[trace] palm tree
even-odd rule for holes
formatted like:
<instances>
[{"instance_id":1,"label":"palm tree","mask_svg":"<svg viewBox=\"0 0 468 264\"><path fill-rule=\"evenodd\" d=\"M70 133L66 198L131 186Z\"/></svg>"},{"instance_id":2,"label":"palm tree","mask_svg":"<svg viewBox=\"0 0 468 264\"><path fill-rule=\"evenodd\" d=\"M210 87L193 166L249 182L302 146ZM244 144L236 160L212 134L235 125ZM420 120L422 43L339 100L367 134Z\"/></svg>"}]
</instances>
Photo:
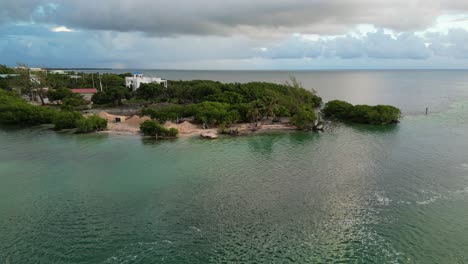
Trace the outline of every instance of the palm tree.
<instances>
[{"instance_id":1,"label":"palm tree","mask_svg":"<svg viewBox=\"0 0 468 264\"><path fill-rule=\"evenodd\" d=\"M290 77L289 75L289 81L286 81L284 84L289 87L299 89L304 89L304 88L301 82L297 80L297 78L296 77L291 75ZM316 90L314 89L307 89L310 91L315 95L316 94Z\"/></svg>"},{"instance_id":2,"label":"palm tree","mask_svg":"<svg viewBox=\"0 0 468 264\"><path fill-rule=\"evenodd\" d=\"M255 127L257 127L259 118L260 115L261 117L262 109L262 104L260 100L256 100L251 103L251 106L248 111L248 114L254 123L255 123Z\"/></svg>"},{"instance_id":3,"label":"palm tree","mask_svg":"<svg viewBox=\"0 0 468 264\"><path fill-rule=\"evenodd\" d=\"M264 113L263 119L266 120L270 117L275 117L275 112L278 106L278 102L277 98L274 98L270 96L268 96L263 98L261 104L262 102L263 115Z\"/></svg>"}]
</instances>

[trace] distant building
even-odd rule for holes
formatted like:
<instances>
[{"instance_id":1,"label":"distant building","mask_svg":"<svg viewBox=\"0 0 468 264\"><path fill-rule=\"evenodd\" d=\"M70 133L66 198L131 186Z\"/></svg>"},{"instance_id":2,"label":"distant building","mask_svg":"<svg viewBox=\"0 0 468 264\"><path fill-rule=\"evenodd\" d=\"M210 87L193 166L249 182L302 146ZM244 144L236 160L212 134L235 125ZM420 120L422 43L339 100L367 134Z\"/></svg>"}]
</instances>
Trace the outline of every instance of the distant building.
<instances>
[{"instance_id":1,"label":"distant building","mask_svg":"<svg viewBox=\"0 0 468 264\"><path fill-rule=\"evenodd\" d=\"M78 79L83 78L81 76L77 75L69 75L69 78L74 79Z\"/></svg>"},{"instance_id":2,"label":"distant building","mask_svg":"<svg viewBox=\"0 0 468 264\"><path fill-rule=\"evenodd\" d=\"M95 88L77 88L75 89L71 89L72 92L78 94L82 95L86 101L87 100L90 101L92 97L96 92L97 94L97 89Z\"/></svg>"},{"instance_id":3,"label":"distant building","mask_svg":"<svg viewBox=\"0 0 468 264\"><path fill-rule=\"evenodd\" d=\"M46 70L42 68L30 68L28 69L32 72L45 72Z\"/></svg>"},{"instance_id":4,"label":"distant building","mask_svg":"<svg viewBox=\"0 0 468 264\"><path fill-rule=\"evenodd\" d=\"M164 84L165 87L167 87L167 80L157 77L143 77L143 74L138 72L134 72L132 77L127 77L125 78L126 86L128 88L132 87L133 91L137 90L140 86L141 84L152 83Z\"/></svg>"},{"instance_id":5,"label":"distant building","mask_svg":"<svg viewBox=\"0 0 468 264\"><path fill-rule=\"evenodd\" d=\"M1 78L16 77L20 75L18 74L0 74L0 78Z\"/></svg>"},{"instance_id":6,"label":"distant building","mask_svg":"<svg viewBox=\"0 0 468 264\"><path fill-rule=\"evenodd\" d=\"M23 66L17 66L19 67L15 67L15 69L25 70L29 70L31 72L45 72L48 70L41 68L30 68Z\"/></svg>"},{"instance_id":7,"label":"distant building","mask_svg":"<svg viewBox=\"0 0 468 264\"><path fill-rule=\"evenodd\" d=\"M67 73L63 70L52 70L50 71L49 72L49 73L54 74L59 74L63 75Z\"/></svg>"}]
</instances>

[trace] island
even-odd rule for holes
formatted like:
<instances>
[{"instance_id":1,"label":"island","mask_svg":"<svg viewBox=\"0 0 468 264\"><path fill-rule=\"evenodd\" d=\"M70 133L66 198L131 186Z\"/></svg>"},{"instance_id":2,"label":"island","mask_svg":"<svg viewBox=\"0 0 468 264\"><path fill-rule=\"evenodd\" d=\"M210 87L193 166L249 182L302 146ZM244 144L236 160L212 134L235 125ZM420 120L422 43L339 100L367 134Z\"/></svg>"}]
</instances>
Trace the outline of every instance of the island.
<instances>
[{"instance_id":1,"label":"island","mask_svg":"<svg viewBox=\"0 0 468 264\"><path fill-rule=\"evenodd\" d=\"M383 125L398 122L401 115L400 110L392 106L380 105L376 106L358 105L354 106L344 101L333 100L323 105L322 100L313 89L305 89L299 81L293 77L282 84L262 82L236 83L224 83L207 80L176 81L150 77L146 79L139 73L113 74L85 73L39 70L33 71L26 67L13 69L1 65L0 70L7 73L0 80L0 124L23 125L53 124L56 130L70 129L78 133L87 133L101 131L112 133L142 134L146 136L158 138L172 138L183 135L198 135L209 138L216 138L218 134L240 135L269 130L298 130L315 131L323 129L322 120L318 120L319 114L327 119L376 125Z\"/></svg>"}]
</instances>

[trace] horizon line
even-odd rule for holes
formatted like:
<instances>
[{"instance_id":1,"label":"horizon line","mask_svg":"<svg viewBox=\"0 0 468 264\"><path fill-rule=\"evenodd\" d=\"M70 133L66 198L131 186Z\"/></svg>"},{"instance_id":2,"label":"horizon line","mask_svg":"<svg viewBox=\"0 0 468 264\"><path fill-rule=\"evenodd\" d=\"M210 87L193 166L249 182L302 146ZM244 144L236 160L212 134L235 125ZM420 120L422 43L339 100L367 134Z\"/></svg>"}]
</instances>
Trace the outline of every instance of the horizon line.
<instances>
[{"instance_id":1,"label":"horizon line","mask_svg":"<svg viewBox=\"0 0 468 264\"><path fill-rule=\"evenodd\" d=\"M124 68L100 67L36 67L39 68L54 70L114 70L127 70L160 71L464 71L468 70L468 68L377 68L379 69L371 68L347 68L325 69L265 69L211 69L207 68L205 69L167 68L140 68L136 67ZM29 68L37 68L32 66Z\"/></svg>"}]
</instances>

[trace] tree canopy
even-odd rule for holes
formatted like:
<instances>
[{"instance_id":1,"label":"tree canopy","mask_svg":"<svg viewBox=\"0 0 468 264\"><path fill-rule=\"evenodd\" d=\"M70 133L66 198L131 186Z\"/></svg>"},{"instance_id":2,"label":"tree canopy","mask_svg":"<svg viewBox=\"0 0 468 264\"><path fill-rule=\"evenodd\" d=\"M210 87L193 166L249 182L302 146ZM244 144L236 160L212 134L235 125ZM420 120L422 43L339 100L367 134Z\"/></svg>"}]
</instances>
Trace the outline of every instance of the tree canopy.
<instances>
[{"instance_id":1,"label":"tree canopy","mask_svg":"<svg viewBox=\"0 0 468 264\"><path fill-rule=\"evenodd\" d=\"M21 125L35 125L51 123L56 111L47 107L35 106L28 103L20 97L14 92L8 92L0 89L0 124Z\"/></svg>"},{"instance_id":2,"label":"tree canopy","mask_svg":"<svg viewBox=\"0 0 468 264\"><path fill-rule=\"evenodd\" d=\"M10 68L5 65L0 64L0 74L13 74L15 73L14 69Z\"/></svg>"},{"instance_id":3,"label":"tree canopy","mask_svg":"<svg viewBox=\"0 0 468 264\"><path fill-rule=\"evenodd\" d=\"M336 118L344 121L348 121L358 123L378 125L382 124L386 124L397 123L401 115L401 111L397 108L393 106L385 105L370 106L368 105L356 105L354 106L344 101L334 100L327 103L322 111L326 117L331 117Z\"/></svg>"},{"instance_id":4,"label":"tree canopy","mask_svg":"<svg viewBox=\"0 0 468 264\"><path fill-rule=\"evenodd\" d=\"M225 83L203 80L196 80L192 81L169 81L168 88L155 84L142 85L137 91L137 97L150 101L172 103L167 108L151 108L143 110L143 114L149 115L161 122L184 117L194 117L196 121L208 125L228 125L238 122L257 122L271 118L280 117L292 117L300 111L302 115L306 110L310 116L314 116L313 109L319 107L322 101L314 92L304 89L297 81L292 84L278 84L259 82L243 83ZM178 108L173 106L178 104Z\"/></svg>"}]
</instances>

